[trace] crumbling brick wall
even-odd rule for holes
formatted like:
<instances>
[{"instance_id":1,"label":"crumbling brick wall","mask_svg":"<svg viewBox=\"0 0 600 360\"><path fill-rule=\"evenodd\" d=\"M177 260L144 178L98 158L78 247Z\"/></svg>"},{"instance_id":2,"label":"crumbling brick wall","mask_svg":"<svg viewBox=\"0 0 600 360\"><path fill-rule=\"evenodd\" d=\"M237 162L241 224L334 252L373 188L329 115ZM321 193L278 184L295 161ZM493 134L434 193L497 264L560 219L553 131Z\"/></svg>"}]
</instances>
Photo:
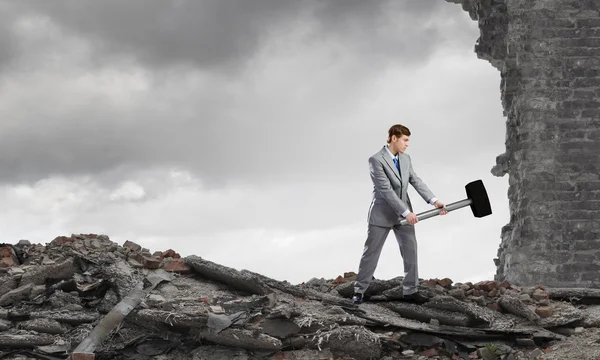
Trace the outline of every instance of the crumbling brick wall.
<instances>
[{"instance_id":1,"label":"crumbling brick wall","mask_svg":"<svg viewBox=\"0 0 600 360\"><path fill-rule=\"evenodd\" d=\"M498 251L496 280L507 280L520 285L544 284L550 286L577 286L600 287L600 11L598 2L591 0L509 0L446 0L461 5L479 25L481 35L475 47L477 56L488 61L501 72L501 98L507 122L506 152L498 157L491 173L497 176L509 175L509 191L510 222L501 231L501 243Z\"/></svg>"}]
</instances>

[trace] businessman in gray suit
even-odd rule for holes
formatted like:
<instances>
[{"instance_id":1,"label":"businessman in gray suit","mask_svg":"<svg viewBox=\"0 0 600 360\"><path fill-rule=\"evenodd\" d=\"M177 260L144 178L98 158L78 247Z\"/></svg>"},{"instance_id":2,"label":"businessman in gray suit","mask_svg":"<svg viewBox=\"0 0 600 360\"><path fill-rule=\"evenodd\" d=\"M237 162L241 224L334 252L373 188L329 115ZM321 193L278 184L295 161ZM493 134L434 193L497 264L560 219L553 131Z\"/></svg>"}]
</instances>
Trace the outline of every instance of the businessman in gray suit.
<instances>
[{"instance_id":1,"label":"businessman in gray suit","mask_svg":"<svg viewBox=\"0 0 600 360\"><path fill-rule=\"evenodd\" d=\"M410 156L405 153L409 143L410 129L397 123L389 129L387 143L381 150L369 158L370 175L374 186L372 200L368 214L368 232L359 266L358 274L355 282L353 299L354 303L361 303L365 292L371 283L384 243L390 231L393 230L400 249L404 267L403 290L403 296L405 300L419 303L426 302L427 298L418 292L418 271L417 244L414 226L418 221L407 193L409 183L411 184L423 199L440 210L441 215L448 214L445 205L436 198L432 192L418 176L413 169ZM402 219L407 219L408 225L399 225Z\"/></svg>"}]
</instances>

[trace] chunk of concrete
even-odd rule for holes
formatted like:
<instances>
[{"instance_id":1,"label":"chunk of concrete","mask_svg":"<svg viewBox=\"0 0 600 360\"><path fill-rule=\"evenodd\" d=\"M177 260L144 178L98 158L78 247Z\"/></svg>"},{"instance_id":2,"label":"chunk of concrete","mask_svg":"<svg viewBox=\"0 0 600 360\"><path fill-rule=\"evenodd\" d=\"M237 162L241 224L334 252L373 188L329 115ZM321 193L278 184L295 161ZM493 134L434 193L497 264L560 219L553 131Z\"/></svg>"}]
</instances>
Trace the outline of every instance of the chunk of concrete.
<instances>
[{"instance_id":1,"label":"chunk of concrete","mask_svg":"<svg viewBox=\"0 0 600 360\"><path fill-rule=\"evenodd\" d=\"M32 284L37 285L41 285L45 284L47 279L54 280L70 279L76 273L76 267L73 258L68 258L68 259L56 264L48 265L43 265L29 268L22 276L20 285Z\"/></svg>"},{"instance_id":2,"label":"chunk of concrete","mask_svg":"<svg viewBox=\"0 0 600 360\"><path fill-rule=\"evenodd\" d=\"M5 306L20 302L29 298L29 295L33 287L32 283L25 285L12 290L0 297L0 306Z\"/></svg>"},{"instance_id":3,"label":"chunk of concrete","mask_svg":"<svg viewBox=\"0 0 600 360\"><path fill-rule=\"evenodd\" d=\"M67 333L68 329L56 320L44 318L40 318L38 319L34 319L22 322L18 324L18 329L31 330L35 331L39 333L54 334L62 334Z\"/></svg>"},{"instance_id":4,"label":"chunk of concrete","mask_svg":"<svg viewBox=\"0 0 600 360\"><path fill-rule=\"evenodd\" d=\"M33 348L37 346L49 345L54 343L54 336L47 334L0 334L0 343L3 347L20 349L29 348Z\"/></svg>"}]
</instances>

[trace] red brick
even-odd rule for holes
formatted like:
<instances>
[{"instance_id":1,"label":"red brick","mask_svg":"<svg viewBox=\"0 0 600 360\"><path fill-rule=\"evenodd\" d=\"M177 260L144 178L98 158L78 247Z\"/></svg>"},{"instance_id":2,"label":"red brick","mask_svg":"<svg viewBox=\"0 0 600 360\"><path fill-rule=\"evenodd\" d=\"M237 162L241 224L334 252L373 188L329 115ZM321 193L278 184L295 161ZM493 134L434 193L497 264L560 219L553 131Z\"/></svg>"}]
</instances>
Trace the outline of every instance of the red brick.
<instances>
[{"instance_id":1,"label":"red brick","mask_svg":"<svg viewBox=\"0 0 600 360\"><path fill-rule=\"evenodd\" d=\"M81 353L79 352L75 353L75 352L71 354L71 360L95 360L95 354L93 353Z\"/></svg>"},{"instance_id":2,"label":"red brick","mask_svg":"<svg viewBox=\"0 0 600 360\"><path fill-rule=\"evenodd\" d=\"M483 281L485 282L480 282L476 284L476 288L477 287L480 289L488 292L492 290L497 288L497 283L494 281Z\"/></svg>"},{"instance_id":3,"label":"red brick","mask_svg":"<svg viewBox=\"0 0 600 360\"><path fill-rule=\"evenodd\" d=\"M498 290L496 289L492 289L488 294L489 297L494 297L498 295Z\"/></svg>"},{"instance_id":4,"label":"red brick","mask_svg":"<svg viewBox=\"0 0 600 360\"><path fill-rule=\"evenodd\" d=\"M152 269L157 269L160 267L161 261L154 258L146 257L144 255L142 265L145 267L143 268Z\"/></svg>"},{"instance_id":5,"label":"red brick","mask_svg":"<svg viewBox=\"0 0 600 360\"><path fill-rule=\"evenodd\" d=\"M538 306L535 311L541 318L545 318L550 316L553 314L553 310L552 307L548 306Z\"/></svg>"},{"instance_id":6,"label":"red brick","mask_svg":"<svg viewBox=\"0 0 600 360\"><path fill-rule=\"evenodd\" d=\"M155 251L152 255L157 258L162 260L163 258L163 253L159 251Z\"/></svg>"},{"instance_id":7,"label":"red brick","mask_svg":"<svg viewBox=\"0 0 600 360\"><path fill-rule=\"evenodd\" d=\"M168 249L162 253L162 257L165 258L169 257L175 259L181 258L180 257L180 255L173 250L172 249Z\"/></svg>"},{"instance_id":8,"label":"red brick","mask_svg":"<svg viewBox=\"0 0 600 360\"><path fill-rule=\"evenodd\" d=\"M453 283L453 281L452 280L448 278L443 278L445 279L437 280L438 284L445 288L449 288Z\"/></svg>"},{"instance_id":9,"label":"red brick","mask_svg":"<svg viewBox=\"0 0 600 360\"><path fill-rule=\"evenodd\" d=\"M343 276L345 277L343 278L347 278L356 277L357 275L356 273L351 271L352 272L345 272Z\"/></svg>"},{"instance_id":10,"label":"red brick","mask_svg":"<svg viewBox=\"0 0 600 360\"><path fill-rule=\"evenodd\" d=\"M15 259L11 257L0 258L0 268L5 268L17 266L19 265Z\"/></svg>"},{"instance_id":11,"label":"red brick","mask_svg":"<svg viewBox=\"0 0 600 360\"><path fill-rule=\"evenodd\" d=\"M0 247L0 268L12 267L18 265L18 260L16 256L12 247L6 246L2 247Z\"/></svg>"},{"instance_id":12,"label":"red brick","mask_svg":"<svg viewBox=\"0 0 600 360\"><path fill-rule=\"evenodd\" d=\"M68 243L72 243L76 241L76 238L64 236L57 236L51 243L51 244L56 245L62 245Z\"/></svg>"},{"instance_id":13,"label":"red brick","mask_svg":"<svg viewBox=\"0 0 600 360\"><path fill-rule=\"evenodd\" d=\"M535 300L539 301L542 300L547 299L549 298L549 294L544 290L540 288L536 288L533 293L531 297Z\"/></svg>"},{"instance_id":14,"label":"red brick","mask_svg":"<svg viewBox=\"0 0 600 360\"><path fill-rule=\"evenodd\" d=\"M432 348L429 349L424 351L420 353L421 356L425 356L429 357L438 356L439 354L437 350L438 349Z\"/></svg>"},{"instance_id":15,"label":"red brick","mask_svg":"<svg viewBox=\"0 0 600 360\"><path fill-rule=\"evenodd\" d=\"M0 257L4 258L5 257L10 257L15 256L14 249L13 251L12 247L6 246L2 246L4 247L0 247Z\"/></svg>"},{"instance_id":16,"label":"red brick","mask_svg":"<svg viewBox=\"0 0 600 360\"><path fill-rule=\"evenodd\" d=\"M428 279L430 280L426 280L421 283L423 286L431 288L435 288L438 283L438 280L436 279Z\"/></svg>"},{"instance_id":17,"label":"red brick","mask_svg":"<svg viewBox=\"0 0 600 360\"><path fill-rule=\"evenodd\" d=\"M164 269L164 270L177 273L187 274L192 272L192 270L190 266L184 263L184 259L179 258L181 259L166 259L162 261L162 265Z\"/></svg>"},{"instance_id":18,"label":"red brick","mask_svg":"<svg viewBox=\"0 0 600 360\"><path fill-rule=\"evenodd\" d=\"M340 284L344 283L345 280L341 275L337 277L333 282L333 284Z\"/></svg>"},{"instance_id":19,"label":"red brick","mask_svg":"<svg viewBox=\"0 0 600 360\"><path fill-rule=\"evenodd\" d=\"M161 263L161 261L151 257L145 256L139 253L138 253L131 257L141 264L144 268L151 269L158 269Z\"/></svg>"},{"instance_id":20,"label":"red brick","mask_svg":"<svg viewBox=\"0 0 600 360\"><path fill-rule=\"evenodd\" d=\"M509 281L505 280L498 285L501 287L503 287L507 289L511 287L511 285Z\"/></svg>"}]
</instances>

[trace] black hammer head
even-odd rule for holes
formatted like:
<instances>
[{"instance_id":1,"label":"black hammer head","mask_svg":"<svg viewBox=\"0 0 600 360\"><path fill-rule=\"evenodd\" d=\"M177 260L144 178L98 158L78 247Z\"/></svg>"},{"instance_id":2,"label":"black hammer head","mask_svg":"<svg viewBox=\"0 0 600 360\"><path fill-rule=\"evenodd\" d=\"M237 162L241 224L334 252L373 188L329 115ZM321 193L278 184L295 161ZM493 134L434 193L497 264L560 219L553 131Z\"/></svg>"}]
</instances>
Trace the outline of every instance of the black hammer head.
<instances>
[{"instance_id":1,"label":"black hammer head","mask_svg":"<svg viewBox=\"0 0 600 360\"><path fill-rule=\"evenodd\" d=\"M465 187L466 189L467 197L473 201L470 206L474 216L478 218L484 217L492 214L491 204L490 204L488 196L482 180L477 180L467 184Z\"/></svg>"}]
</instances>

